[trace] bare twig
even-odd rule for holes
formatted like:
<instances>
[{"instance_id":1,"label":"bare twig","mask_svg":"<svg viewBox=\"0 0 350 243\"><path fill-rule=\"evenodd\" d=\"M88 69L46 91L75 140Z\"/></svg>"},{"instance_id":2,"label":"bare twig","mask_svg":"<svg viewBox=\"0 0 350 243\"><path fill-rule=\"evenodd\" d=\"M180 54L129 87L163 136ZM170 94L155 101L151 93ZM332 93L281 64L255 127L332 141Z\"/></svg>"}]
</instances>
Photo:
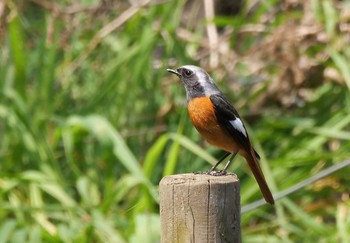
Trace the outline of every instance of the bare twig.
<instances>
[{"instance_id":1,"label":"bare twig","mask_svg":"<svg viewBox=\"0 0 350 243\"><path fill-rule=\"evenodd\" d=\"M131 6L120 15L101 29L97 33L92 39L87 46L85 51L71 63L70 67L63 77L63 80L75 70L91 53L94 49L98 46L102 39L109 35L111 32L115 30L121 26L128 20L133 16L142 8L146 6L150 1L151 0L146 0L140 5L133 5Z\"/></svg>"},{"instance_id":2,"label":"bare twig","mask_svg":"<svg viewBox=\"0 0 350 243\"><path fill-rule=\"evenodd\" d=\"M37 4L44 8L59 14L73 14L84 11L92 11L96 10L99 6L99 3L95 5L91 6L80 5L73 5L66 7L62 7L54 2L45 0L31 0L32 2Z\"/></svg>"},{"instance_id":3,"label":"bare twig","mask_svg":"<svg viewBox=\"0 0 350 243\"><path fill-rule=\"evenodd\" d=\"M211 68L214 68L218 66L219 62L219 58L217 49L218 47L218 33L216 27L212 22L215 16L214 4L213 0L204 0L204 6L206 19L209 23L207 25L207 30L209 45L210 53L211 51L210 56L209 63Z\"/></svg>"}]
</instances>

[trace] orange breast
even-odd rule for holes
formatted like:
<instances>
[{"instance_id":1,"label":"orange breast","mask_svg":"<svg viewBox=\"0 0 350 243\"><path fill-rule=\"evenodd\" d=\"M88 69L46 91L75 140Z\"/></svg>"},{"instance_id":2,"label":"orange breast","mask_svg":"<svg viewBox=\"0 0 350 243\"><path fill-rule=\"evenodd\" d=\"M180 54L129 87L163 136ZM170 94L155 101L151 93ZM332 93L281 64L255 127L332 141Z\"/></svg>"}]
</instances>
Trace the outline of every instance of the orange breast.
<instances>
[{"instance_id":1,"label":"orange breast","mask_svg":"<svg viewBox=\"0 0 350 243\"><path fill-rule=\"evenodd\" d=\"M238 147L234 139L227 134L223 131L218 123L216 118L215 113L213 106L209 97L198 97L200 98L195 98L191 100L188 104L188 111L193 124L201 135L211 144L215 146L219 147L229 152L238 151Z\"/></svg>"}]
</instances>

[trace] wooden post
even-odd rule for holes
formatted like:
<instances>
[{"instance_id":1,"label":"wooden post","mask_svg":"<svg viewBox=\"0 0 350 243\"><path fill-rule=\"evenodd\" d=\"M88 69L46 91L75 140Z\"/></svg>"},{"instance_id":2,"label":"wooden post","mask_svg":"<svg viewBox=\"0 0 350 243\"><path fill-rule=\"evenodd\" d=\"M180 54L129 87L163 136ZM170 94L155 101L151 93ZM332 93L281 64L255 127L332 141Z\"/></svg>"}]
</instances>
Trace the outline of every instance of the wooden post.
<instances>
[{"instance_id":1,"label":"wooden post","mask_svg":"<svg viewBox=\"0 0 350 243\"><path fill-rule=\"evenodd\" d=\"M167 176L162 179L160 183L160 211L161 233L161 243L208 243L241 242L240 217L240 200L239 181L235 175L231 174L224 176L214 176L199 174L178 174L180 175Z\"/></svg>"}]
</instances>

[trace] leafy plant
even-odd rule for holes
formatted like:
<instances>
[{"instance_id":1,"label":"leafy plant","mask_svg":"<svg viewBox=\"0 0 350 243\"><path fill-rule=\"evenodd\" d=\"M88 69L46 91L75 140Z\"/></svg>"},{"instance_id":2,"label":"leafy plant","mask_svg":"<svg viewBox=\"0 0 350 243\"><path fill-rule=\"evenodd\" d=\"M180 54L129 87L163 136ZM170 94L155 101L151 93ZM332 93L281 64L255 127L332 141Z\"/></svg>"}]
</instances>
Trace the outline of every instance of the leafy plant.
<instances>
[{"instance_id":1,"label":"leafy plant","mask_svg":"<svg viewBox=\"0 0 350 243\"><path fill-rule=\"evenodd\" d=\"M185 1L163 2L145 1L139 5L132 5L127 1L7 1L4 8L0 34L3 41L0 47L0 205L0 242L155 242L159 240L159 223L157 186L163 175L206 170L220 157L220 152L204 143L188 120L183 87L165 72L166 68L186 64L197 64L207 69L239 110L247 125L254 144L261 157L261 164L269 184L275 193L286 189L349 157L350 101L349 96L350 78L348 61L350 52L347 33L348 3L339 1L307 1L281 2L273 0L263 2L247 1L236 15L217 16L212 20L203 20L197 7ZM244 242L262 242L281 241L286 242L323 240L328 242L346 242L350 231L349 204L349 167L330 175L277 202L276 207L261 207L242 214L242 229ZM242 206L260 199L261 195L244 159L238 157L229 169L240 177ZM207 23L215 23L222 29L218 32L220 48L209 49L206 28ZM214 52L218 55L218 65L214 69L208 63Z\"/></svg>"}]
</instances>

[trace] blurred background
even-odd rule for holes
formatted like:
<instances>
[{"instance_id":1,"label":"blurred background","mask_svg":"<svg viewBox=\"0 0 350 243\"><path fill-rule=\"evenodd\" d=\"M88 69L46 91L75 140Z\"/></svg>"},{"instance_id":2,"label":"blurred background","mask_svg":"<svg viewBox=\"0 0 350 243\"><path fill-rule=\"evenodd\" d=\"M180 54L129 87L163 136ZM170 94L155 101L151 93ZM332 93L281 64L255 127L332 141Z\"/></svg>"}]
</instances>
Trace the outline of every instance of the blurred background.
<instances>
[{"instance_id":1,"label":"blurred background","mask_svg":"<svg viewBox=\"0 0 350 243\"><path fill-rule=\"evenodd\" d=\"M271 189L274 193L288 188L350 157L350 5L348 1L326 0L288 0L206 1L88 0L7 0L0 3L0 242L159 242L160 229L159 220L158 183L164 175L207 170L224 153L208 145L199 135L190 122L187 112L184 88L177 78L167 73L166 69L191 64L200 66L208 71L226 95L239 110L257 150L261 156L261 165ZM264 206L242 214L243 242L348 242L350 233L349 166L304 188L278 201L275 207ZM243 158L237 158L228 170L236 172L241 181L241 206L261 199L262 195Z\"/></svg>"}]
</instances>

